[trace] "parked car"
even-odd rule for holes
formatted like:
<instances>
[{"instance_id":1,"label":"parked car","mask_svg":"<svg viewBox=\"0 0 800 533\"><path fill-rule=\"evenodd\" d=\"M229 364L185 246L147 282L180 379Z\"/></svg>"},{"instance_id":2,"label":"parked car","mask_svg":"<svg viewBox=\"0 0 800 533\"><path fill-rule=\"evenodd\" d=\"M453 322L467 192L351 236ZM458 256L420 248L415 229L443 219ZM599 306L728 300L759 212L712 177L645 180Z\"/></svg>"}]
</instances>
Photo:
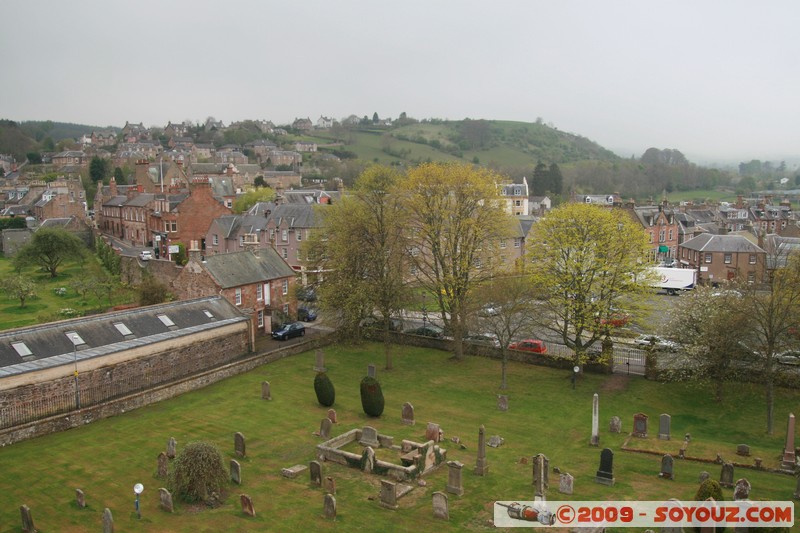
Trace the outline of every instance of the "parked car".
<instances>
[{"instance_id":1,"label":"parked car","mask_svg":"<svg viewBox=\"0 0 800 533\"><path fill-rule=\"evenodd\" d=\"M281 326L280 328L272 332L272 338L278 340L287 340L294 337L305 336L305 326L300 322L292 322Z\"/></svg>"},{"instance_id":2,"label":"parked car","mask_svg":"<svg viewBox=\"0 0 800 533\"><path fill-rule=\"evenodd\" d=\"M144 250L139 253L139 259L144 261L148 261L152 259L153 257L152 251L148 250Z\"/></svg>"},{"instance_id":3,"label":"parked car","mask_svg":"<svg viewBox=\"0 0 800 533\"><path fill-rule=\"evenodd\" d=\"M496 336L490 333L484 333L482 334L470 334L463 337L464 342L498 348L500 347L500 343Z\"/></svg>"},{"instance_id":4,"label":"parked car","mask_svg":"<svg viewBox=\"0 0 800 533\"><path fill-rule=\"evenodd\" d=\"M406 333L416 335L429 337L436 338L443 338L443 329L439 327L434 325L428 324L429 325L411 329L404 332Z\"/></svg>"},{"instance_id":5,"label":"parked car","mask_svg":"<svg viewBox=\"0 0 800 533\"><path fill-rule=\"evenodd\" d=\"M298 287L296 290L296 296L298 300L302 301L313 302L317 300L316 288L312 287Z\"/></svg>"},{"instance_id":6,"label":"parked car","mask_svg":"<svg viewBox=\"0 0 800 533\"><path fill-rule=\"evenodd\" d=\"M522 351L537 353L543 354L547 352L547 348L545 344L542 340L534 339L528 339L520 341L509 344L508 349Z\"/></svg>"},{"instance_id":7,"label":"parked car","mask_svg":"<svg viewBox=\"0 0 800 533\"><path fill-rule=\"evenodd\" d=\"M800 351L791 350L787 351L781 352L774 356L776 361L781 364L795 366L800 366Z\"/></svg>"},{"instance_id":8,"label":"parked car","mask_svg":"<svg viewBox=\"0 0 800 533\"><path fill-rule=\"evenodd\" d=\"M497 304L491 303L487 303L478 310L478 315L482 317L491 317L496 316L500 314L501 308Z\"/></svg>"},{"instance_id":9,"label":"parked car","mask_svg":"<svg viewBox=\"0 0 800 533\"><path fill-rule=\"evenodd\" d=\"M602 318L599 321L600 325L618 328L626 326L630 320L630 316L628 314L620 312L612 312L608 317Z\"/></svg>"},{"instance_id":10,"label":"parked car","mask_svg":"<svg viewBox=\"0 0 800 533\"><path fill-rule=\"evenodd\" d=\"M312 322L316 320L318 315L316 310L310 307L298 307L298 320L306 322Z\"/></svg>"},{"instance_id":11,"label":"parked car","mask_svg":"<svg viewBox=\"0 0 800 533\"><path fill-rule=\"evenodd\" d=\"M643 348L647 348L652 345L657 349L667 351L676 351L678 347L678 344L672 341L660 337L655 335L642 334L633 341L636 346Z\"/></svg>"},{"instance_id":12,"label":"parked car","mask_svg":"<svg viewBox=\"0 0 800 533\"><path fill-rule=\"evenodd\" d=\"M361 327L370 328L382 329L384 325L383 319L375 317L368 317L363 319L361 323ZM403 331L403 321L398 318L390 318L389 329L392 331Z\"/></svg>"}]
</instances>

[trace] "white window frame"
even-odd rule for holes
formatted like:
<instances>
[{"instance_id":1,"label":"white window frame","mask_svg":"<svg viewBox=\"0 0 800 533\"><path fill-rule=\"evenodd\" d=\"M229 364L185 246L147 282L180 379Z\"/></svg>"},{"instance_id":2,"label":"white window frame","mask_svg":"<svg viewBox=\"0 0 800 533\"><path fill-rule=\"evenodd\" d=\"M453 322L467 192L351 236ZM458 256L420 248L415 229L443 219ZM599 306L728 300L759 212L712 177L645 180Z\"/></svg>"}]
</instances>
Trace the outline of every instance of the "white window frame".
<instances>
[{"instance_id":1,"label":"white window frame","mask_svg":"<svg viewBox=\"0 0 800 533\"><path fill-rule=\"evenodd\" d=\"M261 283L257 283L256 286L256 298L259 302L263 300L263 286Z\"/></svg>"},{"instance_id":2,"label":"white window frame","mask_svg":"<svg viewBox=\"0 0 800 533\"><path fill-rule=\"evenodd\" d=\"M242 289L240 288L236 288L235 291L235 305L239 306L242 305Z\"/></svg>"},{"instance_id":3,"label":"white window frame","mask_svg":"<svg viewBox=\"0 0 800 533\"><path fill-rule=\"evenodd\" d=\"M289 283L288 279L284 279L282 283L282 295L287 295L288 293Z\"/></svg>"},{"instance_id":4,"label":"white window frame","mask_svg":"<svg viewBox=\"0 0 800 533\"><path fill-rule=\"evenodd\" d=\"M264 311L260 309L257 313L257 323L259 328L263 328L264 326Z\"/></svg>"}]
</instances>

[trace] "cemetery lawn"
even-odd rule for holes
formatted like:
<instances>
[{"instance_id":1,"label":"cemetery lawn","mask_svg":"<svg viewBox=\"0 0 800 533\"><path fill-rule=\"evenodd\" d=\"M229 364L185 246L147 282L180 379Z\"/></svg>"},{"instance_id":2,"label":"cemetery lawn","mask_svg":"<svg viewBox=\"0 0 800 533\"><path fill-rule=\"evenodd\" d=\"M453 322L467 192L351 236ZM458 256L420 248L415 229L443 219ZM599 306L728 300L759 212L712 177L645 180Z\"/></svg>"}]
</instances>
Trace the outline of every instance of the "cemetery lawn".
<instances>
[{"instance_id":1,"label":"cemetery lawn","mask_svg":"<svg viewBox=\"0 0 800 533\"><path fill-rule=\"evenodd\" d=\"M445 490L448 476L446 465L425 477L426 484L399 500L398 511L379 507L380 477L331 463L323 463L323 475L336 479L338 515L334 522L322 518L324 490L310 484L307 471L295 480L282 477L280 469L313 461L320 438L313 435L328 410L317 403L313 388L315 356L313 351L290 357L177 398L68 431L1 448L0 533L20 531L20 504L29 505L37 528L44 532L101 531L103 508L111 508L117 531L202 532L237 531L479 531L489 529L494 500L533 500L531 456L544 452L553 466L576 477L574 495L559 494L558 475L551 472L548 500L692 500L702 470L719 479L720 465L676 459L685 432L692 434L689 455L703 454L712 461L718 452L728 461L751 464L753 459L735 456L737 444L748 444L766 463L775 464L783 448L787 415L798 408L800 390L776 390L776 435L766 436L763 392L757 385L731 384L722 403L715 403L709 390L695 385L656 383L637 377L582 375L573 391L568 372L515 363L509 363L509 411L497 410L500 362L476 357L454 363L449 353L412 347L394 347L394 370L385 372L382 344L326 347L325 364L336 391L337 424L333 425L332 436L369 424L399 443L403 438L423 442L427 421L441 424L448 459L463 462L464 496L449 495L450 522L432 518L431 493ZM178 502L172 515L160 510L158 489L166 483L157 477L157 456L175 436L179 452L188 441L207 440L221 448L226 468L234 455L234 432L245 435L247 457L241 460L242 486L229 485L223 506L211 510ZM796 485L795 477L735 467L734 480L745 476L752 483L751 499L790 500ZM675 481L659 479L660 456L622 451L636 412L649 414L649 438L642 447L675 455ZM381 418L369 419L361 410L359 384L370 363L375 363L387 406ZM487 447L489 474L483 478L473 474L479 425L485 425L487 438L500 434L506 441L500 448ZM593 481L603 446L613 449L616 484L610 488ZM600 448L589 447L593 393L600 395ZM672 415L672 441L656 441L660 413ZM408 400L415 408L416 426L401 425L401 405ZM244 516L239 501L241 492L253 498L256 517ZM135 515L133 485L143 483L140 521ZM621 416L623 434L608 433L609 418ZM76 488L84 490L88 507L80 510L74 501ZM270 381L273 400L261 400L261 381ZM732 500L732 489L722 489L726 500ZM458 436L466 450L449 440Z\"/></svg>"}]
</instances>

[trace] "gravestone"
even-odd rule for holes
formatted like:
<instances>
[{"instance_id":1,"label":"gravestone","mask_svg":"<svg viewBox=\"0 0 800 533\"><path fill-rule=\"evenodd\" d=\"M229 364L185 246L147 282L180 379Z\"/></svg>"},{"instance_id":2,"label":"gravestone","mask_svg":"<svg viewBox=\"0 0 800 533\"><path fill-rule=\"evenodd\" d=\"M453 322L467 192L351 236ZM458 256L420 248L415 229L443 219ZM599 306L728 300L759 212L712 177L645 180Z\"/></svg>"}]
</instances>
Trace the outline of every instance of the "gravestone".
<instances>
[{"instance_id":1,"label":"gravestone","mask_svg":"<svg viewBox=\"0 0 800 533\"><path fill-rule=\"evenodd\" d=\"M750 453L750 448L748 445L744 444L739 444L737 447L737 455L744 456L750 456L751 452Z\"/></svg>"},{"instance_id":2,"label":"gravestone","mask_svg":"<svg viewBox=\"0 0 800 533\"><path fill-rule=\"evenodd\" d=\"M596 392L593 396L592 411L592 430L590 442L590 445L595 446L599 446L599 396Z\"/></svg>"},{"instance_id":3,"label":"gravestone","mask_svg":"<svg viewBox=\"0 0 800 533\"><path fill-rule=\"evenodd\" d=\"M167 512L172 513L174 512L174 507L172 498L171 494L167 489L162 487L159 490L160 505L161 509Z\"/></svg>"},{"instance_id":4,"label":"gravestone","mask_svg":"<svg viewBox=\"0 0 800 533\"><path fill-rule=\"evenodd\" d=\"M763 459L758 457L754 458L754 467L757 469L762 469L763 467Z\"/></svg>"},{"instance_id":5,"label":"gravestone","mask_svg":"<svg viewBox=\"0 0 800 533\"><path fill-rule=\"evenodd\" d=\"M321 464L317 461L312 461L309 463L310 481L313 485L322 486L322 471Z\"/></svg>"},{"instance_id":6,"label":"gravestone","mask_svg":"<svg viewBox=\"0 0 800 533\"><path fill-rule=\"evenodd\" d=\"M615 481L613 474L613 451L607 448L606 448L601 451L600 458L600 463L598 471L596 473L596 482L606 485L613 486Z\"/></svg>"},{"instance_id":7,"label":"gravestone","mask_svg":"<svg viewBox=\"0 0 800 533\"><path fill-rule=\"evenodd\" d=\"M269 400L271 400L271 390L270 383L267 381L263 381L262 384L262 399Z\"/></svg>"},{"instance_id":8,"label":"gravestone","mask_svg":"<svg viewBox=\"0 0 800 533\"><path fill-rule=\"evenodd\" d=\"M326 492L336 495L336 488L335 479L329 476L324 478L323 488Z\"/></svg>"},{"instance_id":9,"label":"gravestone","mask_svg":"<svg viewBox=\"0 0 800 533\"><path fill-rule=\"evenodd\" d=\"M535 456L532 461L533 465L532 467L534 491L534 496L544 496L549 487L549 459L544 454L540 453Z\"/></svg>"},{"instance_id":10,"label":"gravestone","mask_svg":"<svg viewBox=\"0 0 800 533\"><path fill-rule=\"evenodd\" d=\"M177 447L177 443L174 437L171 437L167 444L166 454L169 459L174 459L176 456Z\"/></svg>"},{"instance_id":11,"label":"gravestone","mask_svg":"<svg viewBox=\"0 0 800 533\"><path fill-rule=\"evenodd\" d=\"M437 444L440 440L441 430L439 425L435 423L428 422L426 429L425 438L426 441L432 441Z\"/></svg>"},{"instance_id":12,"label":"gravestone","mask_svg":"<svg viewBox=\"0 0 800 533\"><path fill-rule=\"evenodd\" d=\"M720 478L719 482L722 487L731 488L734 486L733 478L734 474L734 468L732 463L723 463L721 470Z\"/></svg>"},{"instance_id":13,"label":"gravestone","mask_svg":"<svg viewBox=\"0 0 800 533\"><path fill-rule=\"evenodd\" d=\"M103 514L102 523L103 533L114 533L114 522L112 513L109 508L105 508Z\"/></svg>"},{"instance_id":14,"label":"gravestone","mask_svg":"<svg viewBox=\"0 0 800 533\"><path fill-rule=\"evenodd\" d=\"M634 415L633 428L633 437L647 438L647 415L642 413L638 413Z\"/></svg>"},{"instance_id":15,"label":"gravestone","mask_svg":"<svg viewBox=\"0 0 800 533\"><path fill-rule=\"evenodd\" d=\"M317 372L326 372L326 369L324 365L324 353L321 349L317 349L315 353L316 363L314 369Z\"/></svg>"},{"instance_id":16,"label":"gravestone","mask_svg":"<svg viewBox=\"0 0 800 533\"><path fill-rule=\"evenodd\" d=\"M404 425L415 425L414 409L413 405L408 402L405 402L402 407L401 420Z\"/></svg>"},{"instance_id":17,"label":"gravestone","mask_svg":"<svg viewBox=\"0 0 800 533\"><path fill-rule=\"evenodd\" d=\"M502 411L507 411L508 409L508 396L506 395L498 395L497 398L497 405L499 410Z\"/></svg>"},{"instance_id":18,"label":"gravestone","mask_svg":"<svg viewBox=\"0 0 800 533\"><path fill-rule=\"evenodd\" d=\"M366 473L372 473L374 469L375 463L375 456L373 448L367 445L362 454L362 470Z\"/></svg>"},{"instance_id":19,"label":"gravestone","mask_svg":"<svg viewBox=\"0 0 800 533\"><path fill-rule=\"evenodd\" d=\"M324 514L325 518L332 519L336 519L336 501L335 497L331 494L325 494L324 499Z\"/></svg>"},{"instance_id":20,"label":"gravestone","mask_svg":"<svg viewBox=\"0 0 800 533\"><path fill-rule=\"evenodd\" d=\"M698 482L702 484L704 481L710 477L710 475L708 472L704 471L700 473L698 478Z\"/></svg>"},{"instance_id":21,"label":"gravestone","mask_svg":"<svg viewBox=\"0 0 800 533\"><path fill-rule=\"evenodd\" d=\"M737 480L735 485L734 492L734 501L748 500L750 493L751 489L751 485L746 478L742 478Z\"/></svg>"},{"instance_id":22,"label":"gravestone","mask_svg":"<svg viewBox=\"0 0 800 533\"><path fill-rule=\"evenodd\" d=\"M157 469L159 478L163 478L167 477L168 473L168 468L169 460L166 452L161 451L159 454L157 460Z\"/></svg>"},{"instance_id":23,"label":"gravestone","mask_svg":"<svg viewBox=\"0 0 800 533\"><path fill-rule=\"evenodd\" d=\"M241 466L239 462L233 459L230 461L229 468L231 481L239 485L241 484Z\"/></svg>"},{"instance_id":24,"label":"gravestone","mask_svg":"<svg viewBox=\"0 0 800 533\"><path fill-rule=\"evenodd\" d=\"M479 429L478 443L477 456L475 470L475 474L479 476L484 476L488 474L489 470L486 454L486 447L485 428L482 424Z\"/></svg>"},{"instance_id":25,"label":"gravestone","mask_svg":"<svg viewBox=\"0 0 800 533\"><path fill-rule=\"evenodd\" d=\"M359 442L362 446L368 446L379 447L378 434L376 429L370 426L364 426L362 429L362 433L361 438Z\"/></svg>"},{"instance_id":26,"label":"gravestone","mask_svg":"<svg viewBox=\"0 0 800 533\"><path fill-rule=\"evenodd\" d=\"M36 531L30 508L26 505L20 505L20 510L22 525L22 531L28 533L36 533Z\"/></svg>"},{"instance_id":27,"label":"gravestone","mask_svg":"<svg viewBox=\"0 0 800 533\"><path fill-rule=\"evenodd\" d=\"M386 480L381 480L380 497L380 506L390 509L398 509L397 498L397 487L396 483Z\"/></svg>"},{"instance_id":28,"label":"gravestone","mask_svg":"<svg viewBox=\"0 0 800 533\"><path fill-rule=\"evenodd\" d=\"M610 421L609 426L609 431L612 433L620 433L621 431L621 421L620 417L616 416L613 416Z\"/></svg>"},{"instance_id":29,"label":"gravestone","mask_svg":"<svg viewBox=\"0 0 800 533\"><path fill-rule=\"evenodd\" d=\"M661 471L659 475L662 479L674 479L673 466L674 468L674 460L672 456L667 454L662 457L661 466Z\"/></svg>"},{"instance_id":30,"label":"gravestone","mask_svg":"<svg viewBox=\"0 0 800 533\"><path fill-rule=\"evenodd\" d=\"M234 442L235 454L239 457L245 457L246 455L245 443L245 439L244 435L240 432L236 432L234 436Z\"/></svg>"},{"instance_id":31,"label":"gravestone","mask_svg":"<svg viewBox=\"0 0 800 533\"><path fill-rule=\"evenodd\" d=\"M463 495L464 491L462 481L462 472L463 464L457 461L447 461L448 469L448 480L446 490L449 493L455 494L459 496Z\"/></svg>"},{"instance_id":32,"label":"gravestone","mask_svg":"<svg viewBox=\"0 0 800 533\"><path fill-rule=\"evenodd\" d=\"M377 379L377 375L376 366L373 364L369 364L368 367L368 377L374 378Z\"/></svg>"},{"instance_id":33,"label":"gravestone","mask_svg":"<svg viewBox=\"0 0 800 533\"><path fill-rule=\"evenodd\" d=\"M570 473L560 474L559 483L559 492L561 493L570 495L573 494L574 482L574 478Z\"/></svg>"},{"instance_id":34,"label":"gravestone","mask_svg":"<svg viewBox=\"0 0 800 533\"><path fill-rule=\"evenodd\" d=\"M434 518L449 520L448 496L444 493L440 492L434 492L432 496L433 514Z\"/></svg>"},{"instance_id":35,"label":"gravestone","mask_svg":"<svg viewBox=\"0 0 800 533\"><path fill-rule=\"evenodd\" d=\"M659 418L659 431L658 438L661 440L670 440L670 436L671 416L668 414L661 414Z\"/></svg>"},{"instance_id":36,"label":"gravestone","mask_svg":"<svg viewBox=\"0 0 800 533\"><path fill-rule=\"evenodd\" d=\"M332 426L332 422L328 417L321 419L319 432L319 436L325 439L330 438L330 434Z\"/></svg>"},{"instance_id":37,"label":"gravestone","mask_svg":"<svg viewBox=\"0 0 800 533\"><path fill-rule=\"evenodd\" d=\"M76 503L78 507L82 509L86 507L85 495L83 491L80 489L76 489Z\"/></svg>"},{"instance_id":38,"label":"gravestone","mask_svg":"<svg viewBox=\"0 0 800 533\"><path fill-rule=\"evenodd\" d=\"M494 448L498 448L504 444L504 438L498 435L492 435L487 443L487 445Z\"/></svg>"},{"instance_id":39,"label":"gravestone","mask_svg":"<svg viewBox=\"0 0 800 533\"><path fill-rule=\"evenodd\" d=\"M332 409L329 409L327 413L327 417L330 421L333 424L337 423L337 414L335 409L331 408Z\"/></svg>"},{"instance_id":40,"label":"gravestone","mask_svg":"<svg viewBox=\"0 0 800 533\"><path fill-rule=\"evenodd\" d=\"M786 440L781 465L781 469L788 471L794 472L796 464L795 445L794 447L795 435L795 414L790 413L787 426L787 431Z\"/></svg>"},{"instance_id":41,"label":"gravestone","mask_svg":"<svg viewBox=\"0 0 800 533\"><path fill-rule=\"evenodd\" d=\"M256 515L251 497L246 494L240 494L240 501L242 510L247 516L255 517Z\"/></svg>"},{"instance_id":42,"label":"gravestone","mask_svg":"<svg viewBox=\"0 0 800 533\"><path fill-rule=\"evenodd\" d=\"M305 471L308 467L304 465L295 465L288 468L283 468L281 471L282 476L290 479L294 479L298 477L301 473Z\"/></svg>"}]
</instances>

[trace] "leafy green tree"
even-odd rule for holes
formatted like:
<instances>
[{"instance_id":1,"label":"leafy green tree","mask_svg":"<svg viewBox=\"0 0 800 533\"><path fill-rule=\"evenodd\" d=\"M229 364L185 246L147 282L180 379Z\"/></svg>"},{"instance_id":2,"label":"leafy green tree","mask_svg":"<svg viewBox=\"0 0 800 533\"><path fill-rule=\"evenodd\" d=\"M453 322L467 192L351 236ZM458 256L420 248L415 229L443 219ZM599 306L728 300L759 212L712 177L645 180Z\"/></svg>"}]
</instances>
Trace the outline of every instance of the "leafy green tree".
<instances>
[{"instance_id":1,"label":"leafy green tree","mask_svg":"<svg viewBox=\"0 0 800 533\"><path fill-rule=\"evenodd\" d=\"M263 176L257 176L254 180L254 185L256 188L260 188L267 187L267 184Z\"/></svg>"},{"instance_id":2,"label":"leafy green tree","mask_svg":"<svg viewBox=\"0 0 800 533\"><path fill-rule=\"evenodd\" d=\"M376 125L379 121L380 120L378 115L377 112L374 112L372 119L372 123Z\"/></svg>"},{"instance_id":3,"label":"leafy green tree","mask_svg":"<svg viewBox=\"0 0 800 533\"><path fill-rule=\"evenodd\" d=\"M169 484L171 491L185 502L208 502L215 492L218 496L228 483L228 474L223 463L222 453L213 444L206 442L190 442L178 454L169 473Z\"/></svg>"},{"instance_id":4,"label":"leafy green tree","mask_svg":"<svg viewBox=\"0 0 800 533\"><path fill-rule=\"evenodd\" d=\"M38 152L28 152L26 155L26 159L32 164L41 164L42 162L42 158L40 153Z\"/></svg>"},{"instance_id":5,"label":"leafy green tree","mask_svg":"<svg viewBox=\"0 0 800 533\"><path fill-rule=\"evenodd\" d=\"M263 188L257 188L246 192L238 196L234 202L232 209L234 213L240 214L246 211L259 202L269 202L275 200L275 191L267 186Z\"/></svg>"},{"instance_id":6,"label":"leafy green tree","mask_svg":"<svg viewBox=\"0 0 800 533\"><path fill-rule=\"evenodd\" d=\"M409 257L417 282L436 299L445 327L452 332L454 358L463 359L463 336L470 311L469 306L470 292L484 280L490 279L505 268L500 262L499 243L510 235L511 216L507 214L500 199L497 184L504 180L491 170L464 164L425 163L410 170L402 183L404 202L409 219L405 226L411 249Z\"/></svg>"},{"instance_id":7,"label":"leafy green tree","mask_svg":"<svg viewBox=\"0 0 800 533\"><path fill-rule=\"evenodd\" d=\"M549 168L549 179L550 193L557 195L561 194L563 189L563 176L559 167L556 163L552 163Z\"/></svg>"},{"instance_id":8,"label":"leafy green tree","mask_svg":"<svg viewBox=\"0 0 800 533\"><path fill-rule=\"evenodd\" d=\"M543 162L539 161L534 170L531 186L534 195L540 196L546 194L551 188L551 176L548 167Z\"/></svg>"},{"instance_id":9,"label":"leafy green tree","mask_svg":"<svg viewBox=\"0 0 800 533\"><path fill-rule=\"evenodd\" d=\"M20 300L20 308L24 307L26 300L35 297L36 293L35 288L35 282L28 277L18 274L16 275L10 276L2 282L2 287L10 298Z\"/></svg>"},{"instance_id":10,"label":"leafy green tree","mask_svg":"<svg viewBox=\"0 0 800 533\"><path fill-rule=\"evenodd\" d=\"M61 228L41 228L34 233L31 241L20 249L13 260L15 267L20 268L25 266L36 265L49 272L51 277L56 277L60 266L65 261L69 260L82 261L87 253L86 245L75 235Z\"/></svg>"},{"instance_id":11,"label":"leafy green tree","mask_svg":"<svg viewBox=\"0 0 800 533\"><path fill-rule=\"evenodd\" d=\"M540 326L558 335L566 346L574 350L576 365L586 362L586 350L607 334L612 322L621 314L627 314L633 309L632 297L650 289L646 273L649 265L641 259L646 257L649 246L645 235L626 212L580 203L570 203L554 210L534 226L529 241L537 244L528 250L526 262L530 267L531 280L541 303Z\"/></svg>"},{"instance_id":12,"label":"leafy green tree","mask_svg":"<svg viewBox=\"0 0 800 533\"><path fill-rule=\"evenodd\" d=\"M379 417L383 413L385 405L385 401L380 384L376 379L369 376L365 376L360 383L360 395L363 409L366 414L371 417Z\"/></svg>"},{"instance_id":13,"label":"leafy green tree","mask_svg":"<svg viewBox=\"0 0 800 533\"><path fill-rule=\"evenodd\" d=\"M108 175L109 171L109 161L106 160L95 155L90 161L89 172L92 182L96 183L103 182Z\"/></svg>"},{"instance_id":14,"label":"leafy green tree","mask_svg":"<svg viewBox=\"0 0 800 533\"><path fill-rule=\"evenodd\" d=\"M314 381L314 389L319 403L326 407L331 407L335 401L335 389L328 375L324 372L320 372L316 374Z\"/></svg>"},{"instance_id":15,"label":"leafy green tree","mask_svg":"<svg viewBox=\"0 0 800 533\"><path fill-rule=\"evenodd\" d=\"M114 170L113 174L115 181L119 184L124 183L125 181L124 174L122 168L118 167L115 167Z\"/></svg>"},{"instance_id":16,"label":"leafy green tree","mask_svg":"<svg viewBox=\"0 0 800 533\"><path fill-rule=\"evenodd\" d=\"M0 231L7 229L23 229L27 227L26 220L22 217L13 217L9 218L0 218Z\"/></svg>"},{"instance_id":17,"label":"leafy green tree","mask_svg":"<svg viewBox=\"0 0 800 533\"><path fill-rule=\"evenodd\" d=\"M165 302L170 298L169 290L168 286L157 279L154 276L145 274L138 288L139 302L141 306L153 305Z\"/></svg>"}]
</instances>

